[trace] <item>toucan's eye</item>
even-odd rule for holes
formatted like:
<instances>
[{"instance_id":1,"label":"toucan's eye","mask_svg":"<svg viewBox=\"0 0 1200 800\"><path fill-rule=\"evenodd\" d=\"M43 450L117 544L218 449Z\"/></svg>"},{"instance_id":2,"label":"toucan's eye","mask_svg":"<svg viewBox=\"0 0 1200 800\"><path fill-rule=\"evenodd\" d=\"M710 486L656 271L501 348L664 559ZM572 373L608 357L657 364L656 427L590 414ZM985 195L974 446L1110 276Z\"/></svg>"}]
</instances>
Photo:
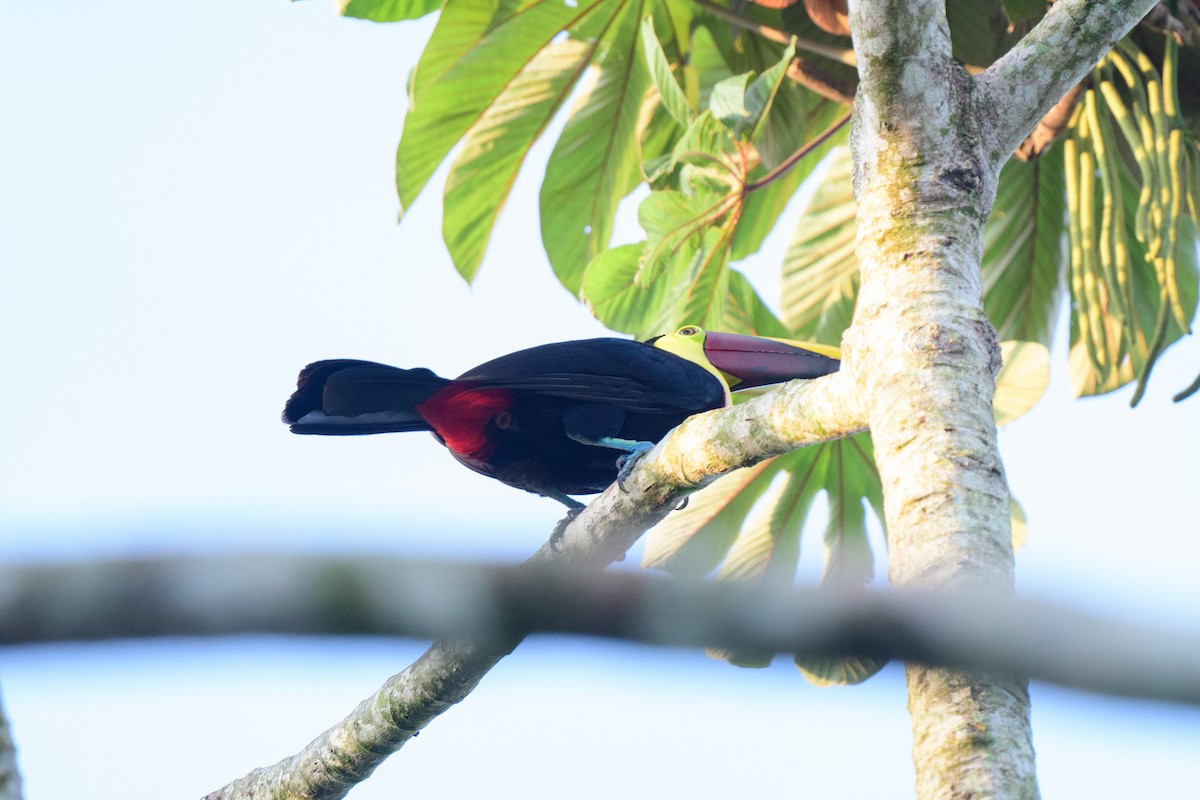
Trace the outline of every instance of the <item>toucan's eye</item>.
<instances>
[{"instance_id":1,"label":"toucan's eye","mask_svg":"<svg viewBox=\"0 0 1200 800\"><path fill-rule=\"evenodd\" d=\"M677 333L677 335L684 336L694 336L701 333L701 329L695 326L687 326L680 329Z\"/></svg>"}]
</instances>

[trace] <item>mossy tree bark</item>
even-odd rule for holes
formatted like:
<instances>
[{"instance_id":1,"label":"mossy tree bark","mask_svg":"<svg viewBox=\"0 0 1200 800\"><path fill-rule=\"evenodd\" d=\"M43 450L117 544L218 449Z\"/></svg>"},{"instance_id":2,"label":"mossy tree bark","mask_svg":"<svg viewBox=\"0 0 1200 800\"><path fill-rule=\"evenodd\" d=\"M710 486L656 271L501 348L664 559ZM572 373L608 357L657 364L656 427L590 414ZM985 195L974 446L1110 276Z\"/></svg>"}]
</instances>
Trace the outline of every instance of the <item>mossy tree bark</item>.
<instances>
[{"instance_id":1,"label":"mossy tree bark","mask_svg":"<svg viewBox=\"0 0 1200 800\"><path fill-rule=\"evenodd\" d=\"M854 185L858 203L858 254L863 274L855 320L845 340L845 366L861 389L884 489L891 583L904 588L972 588L1011 591L1013 576L1009 496L992 414L993 378L1001 363L995 332L982 310L982 231L995 195L999 171L1017 143L1110 45L1128 30L1153 3L1089 3L1060 0L1035 34L986 72L973 78L953 59L944 2L863 0L850 4L850 20L861 80L853 114ZM1027 680L1019 676L979 675L909 663L906 668L919 798L1037 798ZM1004 84L1036 72L1037 89ZM1052 52L1041 41L1049 35L1061 42Z\"/></svg>"}]
</instances>

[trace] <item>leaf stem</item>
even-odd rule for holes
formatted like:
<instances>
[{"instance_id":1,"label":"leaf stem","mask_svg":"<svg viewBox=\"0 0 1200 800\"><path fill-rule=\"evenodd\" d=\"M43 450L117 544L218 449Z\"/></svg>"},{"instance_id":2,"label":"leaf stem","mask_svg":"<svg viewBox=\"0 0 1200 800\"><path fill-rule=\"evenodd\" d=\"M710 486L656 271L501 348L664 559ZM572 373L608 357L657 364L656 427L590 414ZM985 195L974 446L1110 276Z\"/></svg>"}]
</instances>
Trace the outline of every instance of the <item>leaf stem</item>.
<instances>
[{"instance_id":1,"label":"leaf stem","mask_svg":"<svg viewBox=\"0 0 1200 800\"><path fill-rule=\"evenodd\" d=\"M815 149L823 144L849 122L851 117L851 112L847 112L814 139L806 143L763 177L757 180L744 184L743 192L751 192L763 188L777 179Z\"/></svg>"}]
</instances>

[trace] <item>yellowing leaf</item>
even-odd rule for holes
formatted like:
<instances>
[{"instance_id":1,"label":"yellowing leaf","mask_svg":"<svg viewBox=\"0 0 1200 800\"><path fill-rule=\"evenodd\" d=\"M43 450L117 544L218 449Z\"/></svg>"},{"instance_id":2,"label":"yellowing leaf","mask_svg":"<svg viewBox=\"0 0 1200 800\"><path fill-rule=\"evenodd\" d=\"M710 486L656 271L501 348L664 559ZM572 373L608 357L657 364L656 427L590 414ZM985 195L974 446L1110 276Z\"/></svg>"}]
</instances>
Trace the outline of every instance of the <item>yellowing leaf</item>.
<instances>
[{"instance_id":1,"label":"yellowing leaf","mask_svg":"<svg viewBox=\"0 0 1200 800\"><path fill-rule=\"evenodd\" d=\"M997 425L1005 425L1029 411L1042 397L1049 383L1049 351L1047 347L1037 342L1006 341L1001 344L1003 365L997 377L994 401L994 412Z\"/></svg>"},{"instance_id":2,"label":"yellowing leaf","mask_svg":"<svg viewBox=\"0 0 1200 800\"><path fill-rule=\"evenodd\" d=\"M662 569L680 577L701 577L712 571L725 555L754 503L766 490L779 467L777 458L728 474L692 495L686 507L672 513L646 535L642 567Z\"/></svg>"}]
</instances>

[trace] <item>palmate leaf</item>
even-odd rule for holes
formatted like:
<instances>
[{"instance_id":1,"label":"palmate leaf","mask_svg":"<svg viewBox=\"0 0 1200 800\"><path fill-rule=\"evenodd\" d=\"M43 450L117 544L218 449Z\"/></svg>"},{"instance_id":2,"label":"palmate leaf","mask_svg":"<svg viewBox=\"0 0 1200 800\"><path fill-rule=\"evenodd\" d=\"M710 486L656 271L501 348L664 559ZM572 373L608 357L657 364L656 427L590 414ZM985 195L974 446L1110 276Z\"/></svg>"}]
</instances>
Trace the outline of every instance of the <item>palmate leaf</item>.
<instances>
[{"instance_id":1,"label":"palmate leaf","mask_svg":"<svg viewBox=\"0 0 1200 800\"><path fill-rule=\"evenodd\" d=\"M868 433L848 439L809 447L725 476L693 496L687 507L673 513L648 534L644 566L664 569L679 576L702 577L718 567L717 579L788 584L794 579L802 529L813 501L822 492L827 496L831 516L824 532L825 556L822 584L860 585L872 577L872 559L866 535L866 505L882 520L882 493ZM796 659L807 678L819 684L857 682L877 672L883 664L870 659ZM747 667L765 666L771 660L767 654L711 650L713 655ZM767 494L767 489L781 470L785 478ZM754 506L752 523L743 524Z\"/></svg>"},{"instance_id":2,"label":"palmate leaf","mask_svg":"<svg viewBox=\"0 0 1200 800\"><path fill-rule=\"evenodd\" d=\"M1065 290L1065 205L1062 180L1062 157L1056 149L1034 163L1011 161L1002 171L996 201L984 233L983 279L985 307L1001 338L1034 342L1048 346ZM798 223L784 261L782 277L782 310L785 321L798 338L836 342L851 321L858 287L858 265L854 251L856 227L848 148L840 147L829 155L823 179Z\"/></svg>"},{"instance_id":3,"label":"palmate leaf","mask_svg":"<svg viewBox=\"0 0 1200 800\"><path fill-rule=\"evenodd\" d=\"M539 199L541 228L544 247L558 281L572 294L579 295L585 268L591 260L608 246L617 205L641 180L638 126L642 101L651 84L649 72L641 55L639 22L649 11L649 0L607 0L604 35L609 37L607 52L598 67L590 68L580 95L548 161Z\"/></svg>"},{"instance_id":4,"label":"palmate leaf","mask_svg":"<svg viewBox=\"0 0 1200 800\"><path fill-rule=\"evenodd\" d=\"M788 468L782 482L776 481L769 495L752 519L737 536L717 574L717 580L749 582L774 586L789 586L794 580L800 549L800 533L811 504L820 490L821 478L813 474L814 470L796 471ZM774 654L710 649L706 650L713 658L721 658L741 667L767 667ZM798 459L790 455L786 459L785 466Z\"/></svg>"},{"instance_id":5,"label":"palmate leaf","mask_svg":"<svg viewBox=\"0 0 1200 800\"><path fill-rule=\"evenodd\" d=\"M712 571L726 555L754 503L766 491L785 458L761 462L754 466L734 471L692 495L684 509L673 512L646 535L642 567L664 570L679 577L702 577Z\"/></svg>"},{"instance_id":6,"label":"palmate leaf","mask_svg":"<svg viewBox=\"0 0 1200 800\"><path fill-rule=\"evenodd\" d=\"M650 193L638 208L638 221L646 234L641 271L637 276L638 284L649 285L665 272L677 274L680 267L691 263L702 244L703 234L710 224L719 224L734 206L727 194L711 191L695 191L691 193L675 190L663 190Z\"/></svg>"},{"instance_id":7,"label":"palmate leaf","mask_svg":"<svg viewBox=\"0 0 1200 800\"><path fill-rule=\"evenodd\" d=\"M654 85L661 98L663 106L677 122L685 126L689 124L696 110L689 101L684 90L679 84L671 70L671 66L655 33L652 17L648 17L642 22L641 35L644 56L649 67Z\"/></svg>"},{"instance_id":8,"label":"palmate leaf","mask_svg":"<svg viewBox=\"0 0 1200 800\"><path fill-rule=\"evenodd\" d=\"M393 22L420 18L438 9L441 5L441 0L338 0L338 12L345 16L379 22Z\"/></svg>"},{"instance_id":9,"label":"palmate leaf","mask_svg":"<svg viewBox=\"0 0 1200 800\"><path fill-rule=\"evenodd\" d=\"M608 328L631 335L640 340L671 330L676 316L667 298L673 293L674 279L656 281L647 286L642 286L635 282L643 247L640 243L610 248L597 256L588 267L584 277L583 294L592 313Z\"/></svg>"},{"instance_id":10,"label":"palmate leaf","mask_svg":"<svg viewBox=\"0 0 1200 800\"><path fill-rule=\"evenodd\" d=\"M411 101L397 153L397 185L402 211L410 206L452 147L465 135L512 80L559 32L583 22L593 11L618 4L618 0L589 0L570 6L558 0L522 0L521 4L479 0L457 0L445 9L415 71Z\"/></svg>"},{"instance_id":11,"label":"palmate leaf","mask_svg":"<svg viewBox=\"0 0 1200 800\"><path fill-rule=\"evenodd\" d=\"M848 147L837 147L827 158L826 171L819 187L813 194L796 227L784 260L781 281L783 318L798 338L837 343L852 319L859 279L859 271L854 249L856 232L855 215L856 210L850 178L850 153Z\"/></svg>"},{"instance_id":12,"label":"palmate leaf","mask_svg":"<svg viewBox=\"0 0 1200 800\"><path fill-rule=\"evenodd\" d=\"M443 237L458 271L469 282L473 280L481 262L492 230L526 155L566 98L573 85L595 51L596 44L567 39L553 43L539 52L485 111L466 136L446 180Z\"/></svg>"},{"instance_id":13,"label":"palmate leaf","mask_svg":"<svg viewBox=\"0 0 1200 800\"><path fill-rule=\"evenodd\" d=\"M740 276L733 278L728 267L743 216L741 205L749 194L744 189L756 158L749 138L771 114L791 51L786 49L782 60L758 78L746 73L710 92L709 109L688 116L689 124L668 155L656 157L643 166L656 188L639 206L639 221L648 235L634 286L621 286L617 281L629 265L626 255L618 259L595 259L588 267L583 283L583 297L605 322L618 325L623 330L645 331L649 318L637 322L630 316L636 308L649 314L657 326L664 316L649 309L653 302L671 310L670 321L727 329L739 321L770 327L782 336L787 333ZM787 198L776 193L767 209L765 226L761 219L750 219L759 243ZM658 58L651 29L642 28L652 60ZM670 80L668 94L680 89L669 75L659 80Z\"/></svg>"},{"instance_id":14,"label":"palmate leaf","mask_svg":"<svg viewBox=\"0 0 1200 800\"><path fill-rule=\"evenodd\" d=\"M1029 162L1011 159L1002 171L994 206L984 231L983 281L985 309L1001 340L1013 339L1050 345L1065 290L1066 258L1066 214L1062 149L1056 146L1039 159Z\"/></svg>"},{"instance_id":15,"label":"palmate leaf","mask_svg":"<svg viewBox=\"0 0 1200 800\"><path fill-rule=\"evenodd\" d=\"M695 320L700 326L717 329L725 318L725 303L728 294L729 280L728 264L733 225L732 220L721 227L704 230L688 273L689 279L679 302L678 320Z\"/></svg>"},{"instance_id":16,"label":"palmate leaf","mask_svg":"<svg viewBox=\"0 0 1200 800\"><path fill-rule=\"evenodd\" d=\"M774 98L770 113L763 117L764 125L755 145L763 163L750 177L757 179L769 169L774 168L842 117L846 109L790 82L784 82ZM740 219L735 235L731 259L736 261L758 252L764 240L775 228L779 218L801 183L808 178L834 147L845 142L849 131L847 126L778 177L746 194Z\"/></svg>"},{"instance_id":17,"label":"palmate leaf","mask_svg":"<svg viewBox=\"0 0 1200 800\"><path fill-rule=\"evenodd\" d=\"M994 399L994 415L998 426L1005 425L1031 410L1042 397L1049 383L1049 349L1039 342L1006 341L1001 344L1003 365L997 377Z\"/></svg>"},{"instance_id":18,"label":"palmate leaf","mask_svg":"<svg viewBox=\"0 0 1200 800\"><path fill-rule=\"evenodd\" d=\"M767 306L744 275L736 269L730 269L728 273L729 282L725 305L725 314L723 323L718 327L722 330L735 331L763 337L792 338L792 333Z\"/></svg>"},{"instance_id":19,"label":"palmate leaf","mask_svg":"<svg viewBox=\"0 0 1200 800\"><path fill-rule=\"evenodd\" d=\"M873 577L873 560L867 537L865 508L869 506L880 522L884 519L881 482L874 464L873 449L869 433L821 445L824 454L814 454L813 459L826 458L823 486L829 505L829 520L823 537L825 560L821 584L854 587L861 586ZM809 681L817 685L840 685L860 683L878 672L886 664L886 660L852 656L815 658L795 656L795 664Z\"/></svg>"}]
</instances>

